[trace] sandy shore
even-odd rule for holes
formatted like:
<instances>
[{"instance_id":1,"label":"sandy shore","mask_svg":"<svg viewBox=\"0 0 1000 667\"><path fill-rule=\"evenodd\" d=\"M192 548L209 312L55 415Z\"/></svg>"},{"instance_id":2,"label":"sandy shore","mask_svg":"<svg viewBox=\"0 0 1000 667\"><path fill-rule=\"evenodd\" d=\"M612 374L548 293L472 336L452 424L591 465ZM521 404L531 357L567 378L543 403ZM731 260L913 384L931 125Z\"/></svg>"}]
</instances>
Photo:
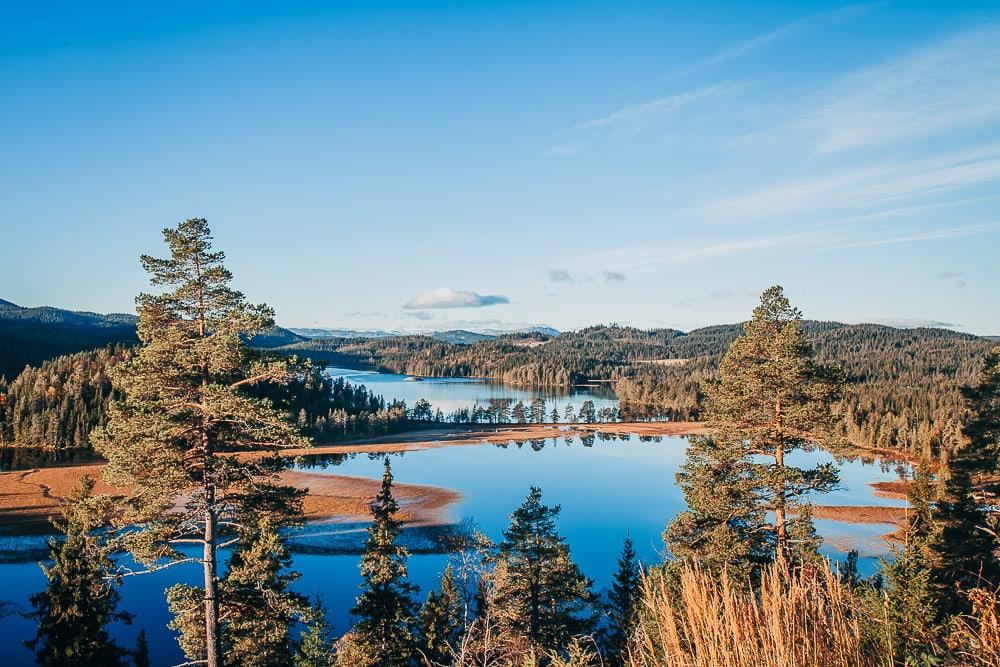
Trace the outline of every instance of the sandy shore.
<instances>
[{"instance_id":1,"label":"sandy shore","mask_svg":"<svg viewBox=\"0 0 1000 667\"><path fill-rule=\"evenodd\" d=\"M380 489L381 480L376 479L293 471L287 471L279 475L282 482L309 491L302 504L306 520L335 520L339 522L362 522L371 519L370 503ZM448 522L448 508L462 499L460 493L439 487L416 485L393 482L393 494L400 507L397 518L409 525L440 525Z\"/></svg>"},{"instance_id":2,"label":"sandy shore","mask_svg":"<svg viewBox=\"0 0 1000 667\"><path fill-rule=\"evenodd\" d=\"M48 518L58 514L61 499L68 496L83 476L88 475L97 481L95 493L113 493L118 491L101 481L104 464L95 463L84 465L61 466L0 474L0 525L9 526L26 525L44 525ZM370 516L369 504L379 489L382 480L288 470L279 475L282 482L309 491L303 502L306 520L314 520L335 518L339 521L366 521ZM395 483L393 489L400 508L399 518L404 522L419 525L435 525L447 522L449 507L462 498L457 492L437 487Z\"/></svg>"},{"instance_id":3,"label":"sandy shore","mask_svg":"<svg viewBox=\"0 0 1000 667\"><path fill-rule=\"evenodd\" d=\"M571 437L600 433L615 435L658 436L677 436L702 434L708 431L701 422L623 422L615 423L561 425L557 424L479 426L462 428L431 429L334 444L318 443L309 448L284 450L287 456L364 453L388 453L423 450L449 446L500 444L516 441ZM246 453L241 457L254 457L262 454Z\"/></svg>"}]
</instances>

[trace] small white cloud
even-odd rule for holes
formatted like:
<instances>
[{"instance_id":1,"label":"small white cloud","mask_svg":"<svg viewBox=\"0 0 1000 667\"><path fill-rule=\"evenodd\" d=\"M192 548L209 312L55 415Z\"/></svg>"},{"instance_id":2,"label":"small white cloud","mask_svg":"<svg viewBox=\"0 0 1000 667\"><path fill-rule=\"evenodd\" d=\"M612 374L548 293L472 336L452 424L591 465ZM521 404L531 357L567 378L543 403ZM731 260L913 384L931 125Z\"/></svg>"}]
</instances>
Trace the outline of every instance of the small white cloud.
<instances>
[{"instance_id":1,"label":"small white cloud","mask_svg":"<svg viewBox=\"0 0 1000 667\"><path fill-rule=\"evenodd\" d=\"M585 145L579 142L567 142L560 144L554 145L550 147L543 152L543 155L548 156L568 156L580 154L584 150Z\"/></svg>"},{"instance_id":2,"label":"small white cloud","mask_svg":"<svg viewBox=\"0 0 1000 667\"><path fill-rule=\"evenodd\" d=\"M606 283L617 282L624 282L626 278L625 274L615 271L604 271L603 274Z\"/></svg>"},{"instance_id":3,"label":"small white cloud","mask_svg":"<svg viewBox=\"0 0 1000 667\"><path fill-rule=\"evenodd\" d=\"M448 287L443 287L432 291L420 294L402 307L411 310L480 307L509 303L509 298L502 295L483 295L470 291L458 290Z\"/></svg>"},{"instance_id":4,"label":"small white cloud","mask_svg":"<svg viewBox=\"0 0 1000 667\"><path fill-rule=\"evenodd\" d=\"M561 269L550 269L546 271L547 278L551 282L558 282L571 283L575 282L574 276L568 271Z\"/></svg>"}]
</instances>

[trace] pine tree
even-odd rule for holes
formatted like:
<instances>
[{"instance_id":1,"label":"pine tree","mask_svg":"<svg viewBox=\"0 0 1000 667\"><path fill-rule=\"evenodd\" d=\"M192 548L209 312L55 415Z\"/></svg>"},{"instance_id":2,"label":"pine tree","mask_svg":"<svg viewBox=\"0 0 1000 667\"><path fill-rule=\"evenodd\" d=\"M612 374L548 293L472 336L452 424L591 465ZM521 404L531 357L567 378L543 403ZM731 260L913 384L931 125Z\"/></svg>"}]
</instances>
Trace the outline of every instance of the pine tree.
<instances>
[{"instance_id":1,"label":"pine tree","mask_svg":"<svg viewBox=\"0 0 1000 667\"><path fill-rule=\"evenodd\" d=\"M385 458L382 486L372 505L374 518L369 530L360 566L363 581L361 585L362 591L351 613L358 618L354 631L354 642L366 651L375 664L390 667L407 665L412 662L415 647L414 632L417 608L413 598L418 588L407 581L406 549L396 543L401 525L394 517L399 508L392 494L392 475L389 459Z\"/></svg>"},{"instance_id":2,"label":"pine tree","mask_svg":"<svg viewBox=\"0 0 1000 667\"><path fill-rule=\"evenodd\" d=\"M452 655L452 650L457 648L463 628L463 603L453 573L452 567L449 563L442 575L439 591L430 591L424 604L421 609L421 652L425 661L435 664L445 664Z\"/></svg>"},{"instance_id":3,"label":"pine tree","mask_svg":"<svg viewBox=\"0 0 1000 667\"><path fill-rule=\"evenodd\" d=\"M245 342L273 324L273 312L265 306L253 306L229 286L232 276L223 264L224 253L212 250L212 236L205 220L193 218L163 232L172 256L168 259L141 257L154 285L166 288L158 295L142 294L137 298L139 349L127 360L111 370L112 382L123 398L111 403L106 429L95 437L97 450L109 461L104 475L113 486L131 489L117 516L122 526L137 526L140 530L124 530L120 541L141 563L162 568L163 563L200 562L203 572L201 608L202 638L185 646L188 658L216 667L222 664L217 552L224 531L239 531L244 517L270 515L276 526L300 513L300 492L277 485L274 476L288 463L277 455L278 448L309 444L268 399L252 398L246 390L261 383L285 384L302 376L302 369L283 359L251 350ZM271 450L273 455L249 460L226 455L229 451L247 448ZM199 560L188 557L173 547L180 542L201 544L203 553Z\"/></svg>"},{"instance_id":4,"label":"pine tree","mask_svg":"<svg viewBox=\"0 0 1000 667\"><path fill-rule=\"evenodd\" d=\"M973 588L994 588L1000 581L1000 563L995 555L998 545L995 532L990 526L985 507L991 498L994 502L1000 493L1000 483L995 482L1000 452L1000 346L988 356L979 384L964 391L969 413L963 431L968 441L948 458L948 475L934 513L935 533L929 547L940 612L950 614L969 611L969 603L963 592Z\"/></svg>"},{"instance_id":5,"label":"pine tree","mask_svg":"<svg viewBox=\"0 0 1000 667\"><path fill-rule=\"evenodd\" d=\"M150 667L150 661L149 648L146 634L144 629L141 628L137 636L136 645L132 653L133 667Z\"/></svg>"},{"instance_id":6,"label":"pine tree","mask_svg":"<svg viewBox=\"0 0 1000 667\"><path fill-rule=\"evenodd\" d=\"M561 511L559 506L550 507L541 503L541 490L532 486L527 498L512 515L509 527L503 531L504 540L498 545L495 570L492 574L492 593L488 604L505 622L509 632L527 639L538 653L563 649L572 638L592 632L594 622L592 607L594 600L591 581L583 575L571 558L569 547L556 530L555 521Z\"/></svg>"},{"instance_id":7,"label":"pine tree","mask_svg":"<svg viewBox=\"0 0 1000 667\"><path fill-rule=\"evenodd\" d=\"M29 597L33 611L26 615L38 623L35 639L25 643L35 654L36 662L43 666L111 667L125 664L128 652L113 641L107 628L111 621L131 621L131 615L117 611L120 596L111 577L114 566L109 556L109 548L101 532L101 512L92 498L93 480L84 475L68 502L62 507L62 519L54 523L64 536L63 540L52 539L49 543L51 565L41 566L48 582L45 590Z\"/></svg>"},{"instance_id":8,"label":"pine tree","mask_svg":"<svg viewBox=\"0 0 1000 667\"><path fill-rule=\"evenodd\" d=\"M832 368L813 362L813 350L801 328L801 311L791 306L781 287L775 285L764 292L751 320L744 325L743 333L730 347L720 364L718 381L706 385L707 402L706 419L714 437L721 446L737 450L733 458L766 457L768 463L750 463L755 477L762 481L760 502L774 511L774 554L780 561L790 554L791 533L807 538L812 532L810 518L797 507L807 494L831 491L839 481L834 464L822 464L806 470L788 465L784 458L792 452L832 441L837 420L831 409L841 390L840 373ZM808 550L794 549L800 555ZM789 518L797 510L798 518Z\"/></svg>"},{"instance_id":9,"label":"pine tree","mask_svg":"<svg viewBox=\"0 0 1000 667\"><path fill-rule=\"evenodd\" d=\"M612 665L626 665L628 645L638 624L639 614L641 576L639 564L631 537L627 537L624 542L622 551L611 589L608 593L608 619L610 624L605 643L607 654Z\"/></svg>"},{"instance_id":10,"label":"pine tree","mask_svg":"<svg viewBox=\"0 0 1000 667\"><path fill-rule=\"evenodd\" d=\"M332 629L327 619L326 610L318 596L312 606L307 618L306 628L301 635L295 655L293 663L295 667L332 667L335 663L335 647L332 637Z\"/></svg>"}]
</instances>

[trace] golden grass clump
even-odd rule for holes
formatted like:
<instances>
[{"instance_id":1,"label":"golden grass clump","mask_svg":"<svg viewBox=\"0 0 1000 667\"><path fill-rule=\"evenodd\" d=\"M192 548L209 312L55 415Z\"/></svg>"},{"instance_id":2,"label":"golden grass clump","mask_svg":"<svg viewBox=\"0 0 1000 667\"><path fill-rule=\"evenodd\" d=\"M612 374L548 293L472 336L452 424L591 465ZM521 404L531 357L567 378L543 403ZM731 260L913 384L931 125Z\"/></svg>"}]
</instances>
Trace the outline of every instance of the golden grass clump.
<instances>
[{"instance_id":1,"label":"golden grass clump","mask_svg":"<svg viewBox=\"0 0 1000 667\"><path fill-rule=\"evenodd\" d=\"M666 577L645 577L643 617L630 658L631 667L659 667L663 665L682 667L861 667L882 663L865 654L861 621L852 611L857 602L852 592L827 567L807 568L792 572L778 564L763 570L759 591L755 593L726 575L717 576L693 567L684 567L672 586Z\"/></svg>"}]
</instances>

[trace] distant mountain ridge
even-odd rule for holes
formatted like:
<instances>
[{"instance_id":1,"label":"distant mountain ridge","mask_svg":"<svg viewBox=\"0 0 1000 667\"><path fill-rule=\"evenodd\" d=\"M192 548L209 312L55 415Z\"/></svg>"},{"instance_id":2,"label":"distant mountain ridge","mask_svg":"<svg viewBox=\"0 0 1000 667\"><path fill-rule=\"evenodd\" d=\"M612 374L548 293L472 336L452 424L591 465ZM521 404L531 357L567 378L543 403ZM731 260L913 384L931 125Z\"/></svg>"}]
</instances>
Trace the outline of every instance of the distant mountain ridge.
<instances>
[{"instance_id":1,"label":"distant mountain ridge","mask_svg":"<svg viewBox=\"0 0 1000 667\"><path fill-rule=\"evenodd\" d=\"M47 359L117 343L132 345L138 342L136 333L137 315L116 313L102 314L85 311L75 311L47 306L35 307L23 307L0 298L0 374L11 379L27 366L36 366ZM262 348L271 348L304 342L308 339L280 327L274 327L252 340L253 344Z\"/></svg>"},{"instance_id":2,"label":"distant mountain ridge","mask_svg":"<svg viewBox=\"0 0 1000 667\"><path fill-rule=\"evenodd\" d=\"M377 339L406 336L425 336L440 341L461 344L467 344L510 334L540 333L545 335L556 336L560 334L559 330L546 326L537 326L509 330L492 328L472 330L461 329L408 331L400 330L331 328L302 328L294 327L287 329L298 335L311 339Z\"/></svg>"}]
</instances>

